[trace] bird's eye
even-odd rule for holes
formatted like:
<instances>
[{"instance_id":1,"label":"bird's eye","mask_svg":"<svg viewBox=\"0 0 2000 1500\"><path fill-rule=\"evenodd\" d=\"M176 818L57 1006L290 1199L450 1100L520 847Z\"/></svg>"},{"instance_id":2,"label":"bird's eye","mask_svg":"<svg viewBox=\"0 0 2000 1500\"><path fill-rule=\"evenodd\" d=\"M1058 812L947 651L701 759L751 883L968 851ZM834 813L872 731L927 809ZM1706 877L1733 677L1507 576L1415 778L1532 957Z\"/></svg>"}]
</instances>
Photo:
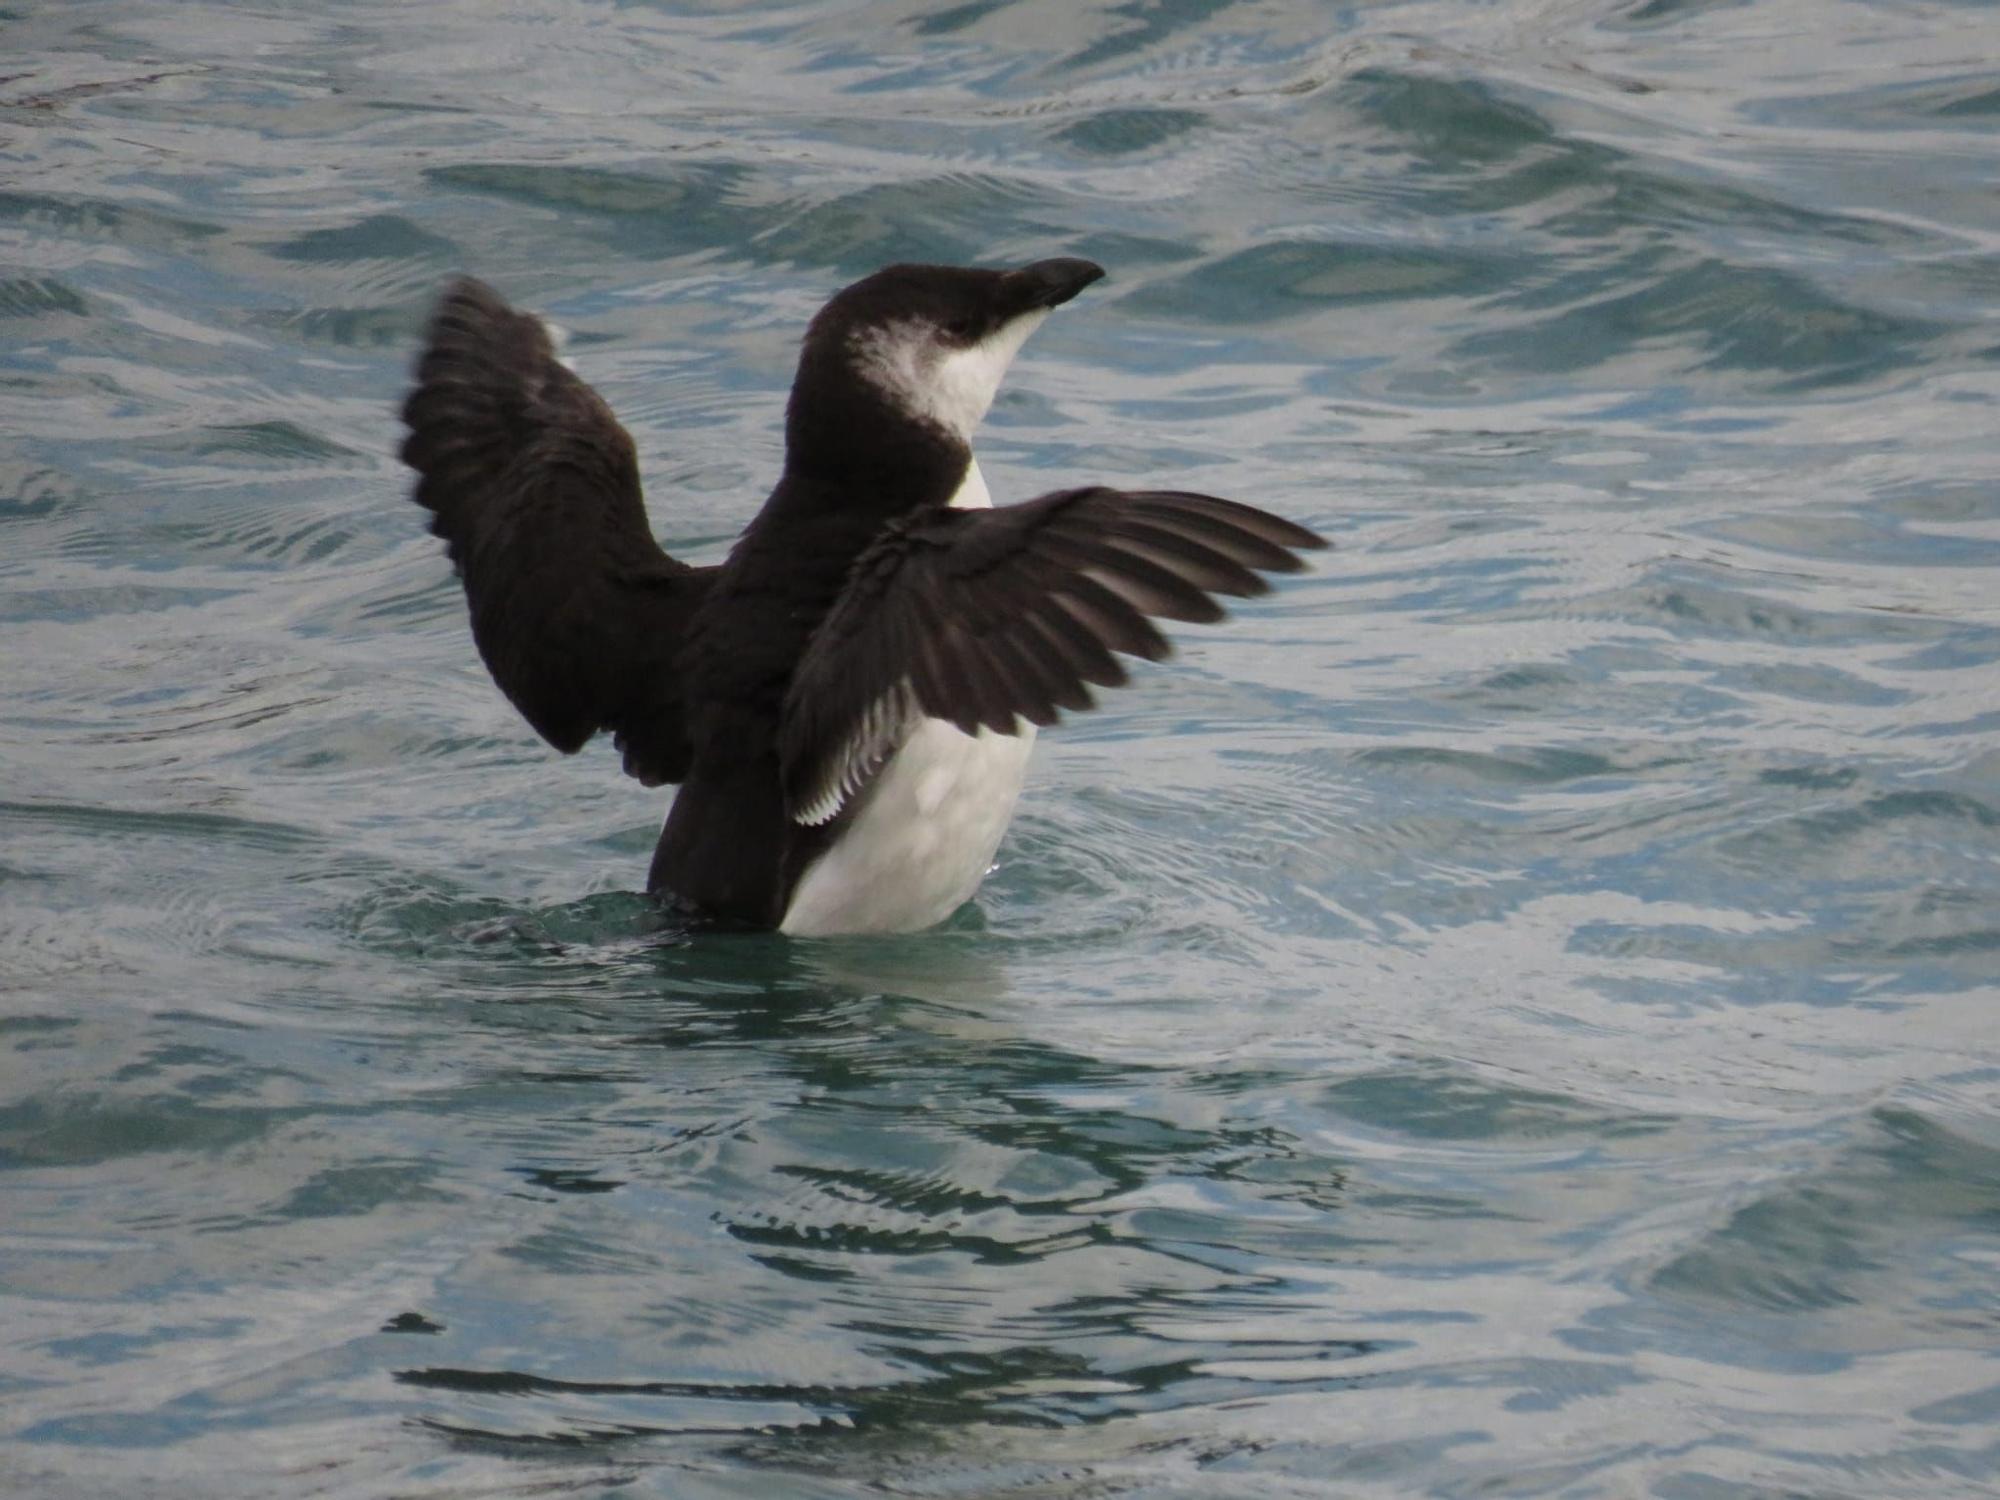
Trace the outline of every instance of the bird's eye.
<instances>
[{"instance_id":1,"label":"bird's eye","mask_svg":"<svg viewBox=\"0 0 2000 1500\"><path fill-rule=\"evenodd\" d=\"M978 321L969 316L948 321L945 325L945 331L953 338L962 342L970 342L978 332Z\"/></svg>"}]
</instances>

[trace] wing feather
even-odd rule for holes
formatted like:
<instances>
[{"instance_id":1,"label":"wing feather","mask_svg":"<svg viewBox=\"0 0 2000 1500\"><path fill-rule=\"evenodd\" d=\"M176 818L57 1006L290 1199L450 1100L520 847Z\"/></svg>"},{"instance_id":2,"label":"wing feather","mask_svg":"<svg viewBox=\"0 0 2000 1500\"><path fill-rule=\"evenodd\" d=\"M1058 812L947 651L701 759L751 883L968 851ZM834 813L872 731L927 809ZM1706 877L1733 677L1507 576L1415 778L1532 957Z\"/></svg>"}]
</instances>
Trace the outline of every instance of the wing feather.
<instances>
[{"instance_id":1,"label":"wing feather","mask_svg":"<svg viewBox=\"0 0 2000 1500\"><path fill-rule=\"evenodd\" d=\"M1017 732L1021 719L1041 726L1094 705L1090 685L1118 687L1127 676L1115 653L1159 660L1171 649L1152 618L1211 622L1224 614L1214 595L1251 596L1269 590L1260 572L1292 572L1305 566L1297 551L1326 545L1307 528L1237 502L1186 492L1089 489L1059 492L1001 510L928 510L897 521L858 560L836 605L819 626L793 675L784 706L779 748L787 806L801 823L831 819L901 744L921 715L947 720L964 732Z\"/></svg>"},{"instance_id":2,"label":"wing feather","mask_svg":"<svg viewBox=\"0 0 2000 1500\"><path fill-rule=\"evenodd\" d=\"M650 785L682 779L691 760L677 656L687 623L716 570L691 568L663 552L648 528L632 440L597 393L558 362L544 326L474 279L460 278L447 289L432 318L403 417L409 431L400 453L418 475L413 499L432 513L431 530L443 540L465 587L476 644L497 684L539 734L560 750L573 753L600 729L613 732L627 771Z\"/></svg>"}]
</instances>

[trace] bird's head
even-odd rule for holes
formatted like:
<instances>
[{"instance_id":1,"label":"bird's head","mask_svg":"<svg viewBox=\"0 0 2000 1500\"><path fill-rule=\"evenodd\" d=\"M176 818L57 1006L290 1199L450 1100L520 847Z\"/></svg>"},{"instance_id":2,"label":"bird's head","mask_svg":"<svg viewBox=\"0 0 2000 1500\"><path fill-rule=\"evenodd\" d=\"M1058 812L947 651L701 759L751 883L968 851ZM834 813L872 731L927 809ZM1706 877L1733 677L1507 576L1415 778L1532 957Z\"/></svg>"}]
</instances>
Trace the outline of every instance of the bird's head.
<instances>
[{"instance_id":1,"label":"bird's head","mask_svg":"<svg viewBox=\"0 0 2000 1500\"><path fill-rule=\"evenodd\" d=\"M988 409L1016 352L1050 312L1105 274L1090 260L1056 257L1011 270L908 264L890 266L842 290L817 314L806 334L789 414L788 439L794 454L874 440L869 427L913 423L964 447Z\"/></svg>"}]
</instances>

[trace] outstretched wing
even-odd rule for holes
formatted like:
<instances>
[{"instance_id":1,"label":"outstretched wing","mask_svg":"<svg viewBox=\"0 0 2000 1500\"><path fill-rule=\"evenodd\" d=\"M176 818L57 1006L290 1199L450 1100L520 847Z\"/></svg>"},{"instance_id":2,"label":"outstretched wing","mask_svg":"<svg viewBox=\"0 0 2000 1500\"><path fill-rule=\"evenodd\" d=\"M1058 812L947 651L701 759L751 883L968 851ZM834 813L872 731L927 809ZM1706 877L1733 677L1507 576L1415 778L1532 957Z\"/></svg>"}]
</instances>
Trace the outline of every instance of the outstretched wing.
<instances>
[{"instance_id":1,"label":"outstretched wing","mask_svg":"<svg viewBox=\"0 0 2000 1500\"><path fill-rule=\"evenodd\" d=\"M925 715L947 720L963 731L1015 732L1019 718L1041 726L1094 704L1088 685L1121 686L1127 677L1114 652L1158 660L1171 648L1148 617L1208 622L1224 615L1212 594L1257 595L1270 587L1257 572L1294 572L1305 566L1294 550L1325 546L1316 533L1258 509L1197 493L1086 488L997 509L937 509L895 521L856 562L839 600L815 633L789 687L779 745L787 806L795 821L814 825L833 817Z\"/></svg>"},{"instance_id":2,"label":"outstretched wing","mask_svg":"<svg viewBox=\"0 0 2000 1500\"><path fill-rule=\"evenodd\" d=\"M564 753L575 752L599 729L614 733L628 772L651 786L684 778L690 758L677 656L686 625L716 570L694 569L667 556L648 530L633 442L600 397L558 361L541 321L515 310L483 283L463 277L448 287L431 321L403 418L410 430L401 457L420 474L413 498L433 513L430 529L444 540L465 586L476 644L496 683L542 737Z\"/></svg>"}]
</instances>

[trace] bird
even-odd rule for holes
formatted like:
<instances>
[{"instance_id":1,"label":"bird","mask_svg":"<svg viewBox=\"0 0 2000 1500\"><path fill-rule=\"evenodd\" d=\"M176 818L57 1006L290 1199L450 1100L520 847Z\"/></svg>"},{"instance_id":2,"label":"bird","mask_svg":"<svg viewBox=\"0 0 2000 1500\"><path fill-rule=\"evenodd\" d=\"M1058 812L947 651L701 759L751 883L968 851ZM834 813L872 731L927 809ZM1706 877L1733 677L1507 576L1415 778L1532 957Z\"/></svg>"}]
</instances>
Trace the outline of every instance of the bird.
<instances>
[{"instance_id":1,"label":"bird","mask_svg":"<svg viewBox=\"0 0 2000 1500\"><path fill-rule=\"evenodd\" d=\"M1095 706L1091 688L1126 684L1122 655L1158 661L1171 650L1154 620L1209 622L1224 616L1215 595L1256 596L1326 542L1309 528L1247 504L1191 491L1086 485L995 508L970 443L1021 344L1049 315L1106 274L1087 259L1060 256L1010 268L893 264L838 291L807 324L785 413L783 466L774 488L721 563L696 567L668 555L650 531L634 442L602 397L559 358L545 323L469 275L447 284L429 321L403 412L402 461L464 588L474 642L495 683L542 739L566 754L608 731L629 774L646 786L678 784L648 872L648 891L695 922L805 937L922 931L948 918L983 882L1012 816L1037 728Z\"/></svg>"}]
</instances>

